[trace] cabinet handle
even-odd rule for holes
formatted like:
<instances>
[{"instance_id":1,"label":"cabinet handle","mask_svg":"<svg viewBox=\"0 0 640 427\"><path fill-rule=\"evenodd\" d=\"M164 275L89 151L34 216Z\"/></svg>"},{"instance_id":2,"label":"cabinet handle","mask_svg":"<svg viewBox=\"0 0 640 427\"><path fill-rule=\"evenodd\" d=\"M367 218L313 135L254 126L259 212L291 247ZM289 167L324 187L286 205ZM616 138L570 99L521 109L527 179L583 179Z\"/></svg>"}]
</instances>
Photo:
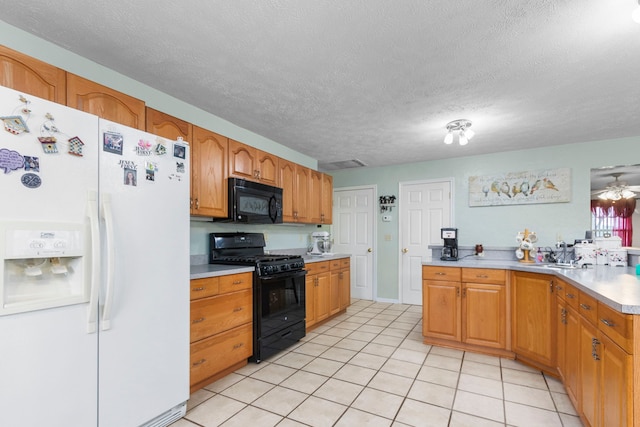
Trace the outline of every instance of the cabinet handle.
<instances>
[{"instance_id":1,"label":"cabinet handle","mask_svg":"<svg viewBox=\"0 0 640 427\"><path fill-rule=\"evenodd\" d=\"M575 297L575 295L570 293L567 293L566 296L567 298L574 299Z\"/></svg>"},{"instance_id":2,"label":"cabinet handle","mask_svg":"<svg viewBox=\"0 0 640 427\"><path fill-rule=\"evenodd\" d=\"M196 292L205 290L207 288L203 287L195 287L197 288L192 288L192 291Z\"/></svg>"},{"instance_id":3,"label":"cabinet handle","mask_svg":"<svg viewBox=\"0 0 640 427\"><path fill-rule=\"evenodd\" d=\"M192 366L194 367L202 364L206 362L206 359L201 359L198 361L193 363Z\"/></svg>"},{"instance_id":4,"label":"cabinet handle","mask_svg":"<svg viewBox=\"0 0 640 427\"><path fill-rule=\"evenodd\" d=\"M323 212L321 215L321 222L324 223L324 218L325 216Z\"/></svg>"},{"instance_id":5,"label":"cabinet handle","mask_svg":"<svg viewBox=\"0 0 640 427\"><path fill-rule=\"evenodd\" d=\"M233 312L238 312L243 310L243 307L237 307L233 309Z\"/></svg>"},{"instance_id":6,"label":"cabinet handle","mask_svg":"<svg viewBox=\"0 0 640 427\"><path fill-rule=\"evenodd\" d=\"M460 288L458 287L456 287L456 293L459 298L460 295Z\"/></svg>"},{"instance_id":7,"label":"cabinet handle","mask_svg":"<svg viewBox=\"0 0 640 427\"><path fill-rule=\"evenodd\" d=\"M562 308L561 311L561 323L566 325L568 323L567 320L567 310L564 308Z\"/></svg>"},{"instance_id":8,"label":"cabinet handle","mask_svg":"<svg viewBox=\"0 0 640 427\"><path fill-rule=\"evenodd\" d=\"M585 310L591 310L591 307L589 305L582 303L581 302L580 307L583 308Z\"/></svg>"},{"instance_id":9,"label":"cabinet handle","mask_svg":"<svg viewBox=\"0 0 640 427\"><path fill-rule=\"evenodd\" d=\"M244 344L245 343L238 343L234 345L233 348L234 350L237 349L241 348Z\"/></svg>"},{"instance_id":10,"label":"cabinet handle","mask_svg":"<svg viewBox=\"0 0 640 427\"><path fill-rule=\"evenodd\" d=\"M196 210L199 210L199 199L197 198L196 197L195 202Z\"/></svg>"},{"instance_id":11,"label":"cabinet handle","mask_svg":"<svg viewBox=\"0 0 640 427\"><path fill-rule=\"evenodd\" d=\"M190 198L190 208L194 208L193 207L194 202L193 204L193 198Z\"/></svg>"},{"instance_id":12,"label":"cabinet handle","mask_svg":"<svg viewBox=\"0 0 640 427\"><path fill-rule=\"evenodd\" d=\"M612 327L616 326L614 325L616 324L612 321L603 318L602 317L601 322L607 326Z\"/></svg>"},{"instance_id":13,"label":"cabinet handle","mask_svg":"<svg viewBox=\"0 0 640 427\"><path fill-rule=\"evenodd\" d=\"M442 276L447 274L443 272L437 272L434 274L439 275L441 275Z\"/></svg>"},{"instance_id":14,"label":"cabinet handle","mask_svg":"<svg viewBox=\"0 0 640 427\"><path fill-rule=\"evenodd\" d=\"M204 321L205 319L204 317L200 317L202 318L192 320L192 322L190 323L195 324L200 323Z\"/></svg>"},{"instance_id":15,"label":"cabinet handle","mask_svg":"<svg viewBox=\"0 0 640 427\"><path fill-rule=\"evenodd\" d=\"M563 289L563 287L559 285L556 285L556 290L558 291L562 291Z\"/></svg>"},{"instance_id":16,"label":"cabinet handle","mask_svg":"<svg viewBox=\"0 0 640 427\"><path fill-rule=\"evenodd\" d=\"M489 278L489 276L487 275L476 275L477 278Z\"/></svg>"},{"instance_id":17,"label":"cabinet handle","mask_svg":"<svg viewBox=\"0 0 640 427\"><path fill-rule=\"evenodd\" d=\"M554 289L554 282L552 281L551 280L549 284L550 292L551 293L553 293Z\"/></svg>"},{"instance_id":18,"label":"cabinet handle","mask_svg":"<svg viewBox=\"0 0 640 427\"><path fill-rule=\"evenodd\" d=\"M601 344L600 343L600 341L596 338L592 338L592 356L595 361L596 361L600 360L599 356L597 352L597 345Z\"/></svg>"},{"instance_id":19,"label":"cabinet handle","mask_svg":"<svg viewBox=\"0 0 640 427\"><path fill-rule=\"evenodd\" d=\"M233 281L232 285L233 284L234 285L238 285L243 283L243 280L236 280L238 281Z\"/></svg>"},{"instance_id":20,"label":"cabinet handle","mask_svg":"<svg viewBox=\"0 0 640 427\"><path fill-rule=\"evenodd\" d=\"M464 288L462 292L462 297L466 297L466 290L468 289Z\"/></svg>"}]
</instances>

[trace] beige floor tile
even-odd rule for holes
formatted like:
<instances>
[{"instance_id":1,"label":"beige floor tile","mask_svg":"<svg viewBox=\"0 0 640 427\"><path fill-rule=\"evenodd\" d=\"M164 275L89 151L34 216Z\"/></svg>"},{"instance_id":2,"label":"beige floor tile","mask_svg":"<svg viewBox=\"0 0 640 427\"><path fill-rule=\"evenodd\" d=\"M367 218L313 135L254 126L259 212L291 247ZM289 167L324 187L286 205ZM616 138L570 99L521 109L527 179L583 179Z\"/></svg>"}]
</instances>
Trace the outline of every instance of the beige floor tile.
<instances>
[{"instance_id":1,"label":"beige floor tile","mask_svg":"<svg viewBox=\"0 0 640 427\"><path fill-rule=\"evenodd\" d=\"M426 353L412 350L405 348L399 348L392 354L391 358L421 365L424 361L426 357Z\"/></svg>"},{"instance_id":2,"label":"beige floor tile","mask_svg":"<svg viewBox=\"0 0 640 427\"><path fill-rule=\"evenodd\" d=\"M422 340L417 341L409 338L405 338L399 346L399 348L411 350L420 352L425 354L428 354L431 349L431 346L422 342Z\"/></svg>"},{"instance_id":3,"label":"beige floor tile","mask_svg":"<svg viewBox=\"0 0 640 427\"><path fill-rule=\"evenodd\" d=\"M277 427L307 427L307 424L304 424L297 421L286 418L280 422Z\"/></svg>"},{"instance_id":4,"label":"beige floor tile","mask_svg":"<svg viewBox=\"0 0 640 427\"><path fill-rule=\"evenodd\" d=\"M357 331L359 331L377 334L384 330L384 327L372 325L367 325L366 324L357 329Z\"/></svg>"},{"instance_id":5,"label":"beige floor tile","mask_svg":"<svg viewBox=\"0 0 640 427\"><path fill-rule=\"evenodd\" d=\"M360 351L362 352L372 354L384 357L389 357L395 351L395 347L381 344L373 343L369 343Z\"/></svg>"},{"instance_id":6,"label":"beige floor tile","mask_svg":"<svg viewBox=\"0 0 640 427\"><path fill-rule=\"evenodd\" d=\"M417 380L429 382L453 388L457 386L459 378L459 372L443 369L438 368L425 365L420 370L416 378Z\"/></svg>"},{"instance_id":7,"label":"beige floor tile","mask_svg":"<svg viewBox=\"0 0 640 427\"><path fill-rule=\"evenodd\" d=\"M340 362L347 362L354 356L359 352L352 350L348 350L344 348L335 347L331 347L331 348L320 355L323 359L327 359L334 360Z\"/></svg>"},{"instance_id":8,"label":"beige floor tile","mask_svg":"<svg viewBox=\"0 0 640 427\"><path fill-rule=\"evenodd\" d=\"M373 318L374 319L370 319L367 323L369 325L380 326L384 327L388 327L392 322L391 320L384 320Z\"/></svg>"},{"instance_id":9,"label":"beige floor tile","mask_svg":"<svg viewBox=\"0 0 640 427\"><path fill-rule=\"evenodd\" d=\"M218 393L241 380L247 377L243 375L238 374L235 372L230 374L204 387L206 389L213 392Z\"/></svg>"},{"instance_id":10,"label":"beige floor tile","mask_svg":"<svg viewBox=\"0 0 640 427\"><path fill-rule=\"evenodd\" d=\"M366 323L370 320L370 317L367 317L366 314L364 316L356 315L349 317L346 321L350 323L354 323L362 325Z\"/></svg>"},{"instance_id":11,"label":"beige floor tile","mask_svg":"<svg viewBox=\"0 0 640 427\"><path fill-rule=\"evenodd\" d=\"M406 330L397 329L391 328L385 328L384 330L380 332L381 337L382 336L386 336L395 337L402 339L406 338L408 334Z\"/></svg>"},{"instance_id":12,"label":"beige floor tile","mask_svg":"<svg viewBox=\"0 0 640 427\"><path fill-rule=\"evenodd\" d=\"M501 367L505 368L535 373L539 373L540 371L534 368L528 366L516 360L501 358Z\"/></svg>"},{"instance_id":13,"label":"beige floor tile","mask_svg":"<svg viewBox=\"0 0 640 427\"><path fill-rule=\"evenodd\" d=\"M250 375L250 377L266 382L274 384L279 384L287 378L296 372L296 369L274 363L272 363L264 368Z\"/></svg>"},{"instance_id":14,"label":"beige floor tile","mask_svg":"<svg viewBox=\"0 0 640 427\"><path fill-rule=\"evenodd\" d=\"M431 349L430 354L439 355L449 357L451 358L462 359L464 355L464 352L460 350L453 349L435 346L433 346L432 351Z\"/></svg>"},{"instance_id":15,"label":"beige floor tile","mask_svg":"<svg viewBox=\"0 0 640 427\"><path fill-rule=\"evenodd\" d=\"M388 359L386 363L382 366L381 371L387 372L411 378L415 378L417 375L421 367L420 365L412 363L399 360L392 359Z\"/></svg>"},{"instance_id":16,"label":"beige floor tile","mask_svg":"<svg viewBox=\"0 0 640 427\"><path fill-rule=\"evenodd\" d=\"M329 346L322 345L309 342L297 347L294 351L300 353L306 354L312 356L318 356L328 349Z\"/></svg>"},{"instance_id":17,"label":"beige floor tile","mask_svg":"<svg viewBox=\"0 0 640 427\"><path fill-rule=\"evenodd\" d=\"M353 330L349 329L345 329L337 327L332 327L331 329L327 330L326 335L329 335L343 338L347 336L353 332Z\"/></svg>"},{"instance_id":18,"label":"beige floor tile","mask_svg":"<svg viewBox=\"0 0 640 427\"><path fill-rule=\"evenodd\" d=\"M367 387L373 388L402 396L406 396L413 383L413 379L385 372L378 372L368 384Z\"/></svg>"},{"instance_id":19,"label":"beige floor tile","mask_svg":"<svg viewBox=\"0 0 640 427\"><path fill-rule=\"evenodd\" d=\"M309 342L326 346L332 346L337 342L342 338L338 337L324 334L317 337L310 341Z\"/></svg>"},{"instance_id":20,"label":"beige floor tile","mask_svg":"<svg viewBox=\"0 0 640 427\"><path fill-rule=\"evenodd\" d=\"M189 421L185 418L182 418L177 421L169 425L169 427L198 427L198 425Z\"/></svg>"},{"instance_id":21,"label":"beige floor tile","mask_svg":"<svg viewBox=\"0 0 640 427\"><path fill-rule=\"evenodd\" d=\"M361 326L363 324L359 323L351 322L347 320L342 322L335 326L344 329L355 330Z\"/></svg>"},{"instance_id":22,"label":"beige floor tile","mask_svg":"<svg viewBox=\"0 0 640 427\"><path fill-rule=\"evenodd\" d=\"M453 408L452 407L456 389L421 381L415 381L407 395L407 398L449 409Z\"/></svg>"},{"instance_id":23,"label":"beige floor tile","mask_svg":"<svg viewBox=\"0 0 640 427\"><path fill-rule=\"evenodd\" d=\"M402 342L405 336L399 336L387 335L386 332L390 330L388 329L379 334L375 339L371 340L374 343L396 347L398 347Z\"/></svg>"},{"instance_id":24,"label":"beige floor tile","mask_svg":"<svg viewBox=\"0 0 640 427\"><path fill-rule=\"evenodd\" d=\"M381 368L383 364L387 361L386 357L360 352L353 357L349 362L351 364L377 370Z\"/></svg>"},{"instance_id":25,"label":"beige floor tile","mask_svg":"<svg viewBox=\"0 0 640 427\"><path fill-rule=\"evenodd\" d=\"M342 362L336 361L319 357L314 360L303 367L302 370L325 376L330 377L341 368L345 364Z\"/></svg>"},{"instance_id":26,"label":"beige floor tile","mask_svg":"<svg viewBox=\"0 0 640 427\"><path fill-rule=\"evenodd\" d=\"M545 380L547 384L548 388L551 392L565 393L566 395L566 390L563 384L560 379L556 378L543 374Z\"/></svg>"},{"instance_id":27,"label":"beige floor tile","mask_svg":"<svg viewBox=\"0 0 640 427\"><path fill-rule=\"evenodd\" d=\"M403 403L395 420L405 425L416 426L443 427L447 427L451 411L448 409L409 399L406 399ZM393 425L396 426L395 422Z\"/></svg>"},{"instance_id":28,"label":"beige floor tile","mask_svg":"<svg viewBox=\"0 0 640 427\"><path fill-rule=\"evenodd\" d=\"M275 427L283 418L280 416L262 409L251 406L248 406L239 412L230 419L221 425L221 427L245 427L251 425L256 425L262 427Z\"/></svg>"},{"instance_id":29,"label":"beige floor tile","mask_svg":"<svg viewBox=\"0 0 640 427\"><path fill-rule=\"evenodd\" d=\"M364 388L363 386L356 384L340 380L333 378L331 378L326 382L317 390L313 394L314 396L328 400L348 406L351 404Z\"/></svg>"},{"instance_id":30,"label":"beige floor tile","mask_svg":"<svg viewBox=\"0 0 640 427\"><path fill-rule=\"evenodd\" d=\"M499 399L503 399L503 383L498 380L490 379L468 374L461 373L458 385L458 389Z\"/></svg>"},{"instance_id":31,"label":"beige floor tile","mask_svg":"<svg viewBox=\"0 0 640 427\"><path fill-rule=\"evenodd\" d=\"M334 375L334 379L335 378L361 385L367 385L376 373L376 370L371 369L363 367L352 365L347 363Z\"/></svg>"},{"instance_id":32,"label":"beige floor tile","mask_svg":"<svg viewBox=\"0 0 640 427\"><path fill-rule=\"evenodd\" d=\"M584 427L583 423L582 422L578 416L568 415L570 414L559 413L563 427Z\"/></svg>"},{"instance_id":33,"label":"beige floor tile","mask_svg":"<svg viewBox=\"0 0 640 427\"><path fill-rule=\"evenodd\" d=\"M509 383L527 386L541 389L548 390L546 382L541 372L529 372L525 371L502 368L502 379L505 383Z\"/></svg>"},{"instance_id":34,"label":"beige floor tile","mask_svg":"<svg viewBox=\"0 0 640 427\"><path fill-rule=\"evenodd\" d=\"M465 352L464 357L464 361L471 361L499 367L500 365L500 358L498 357L487 355L468 352Z\"/></svg>"},{"instance_id":35,"label":"beige floor tile","mask_svg":"<svg viewBox=\"0 0 640 427\"><path fill-rule=\"evenodd\" d=\"M279 386L277 386L253 402L252 405L278 414L282 416L286 416L308 397L309 395L305 393Z\"/></svg>"},{"instance_id":36,"label":"beige floor tile","mask_svg":"<svg viewBox=\"0 0 640 427\"><path fill-rule=\"evenodd\" d=\"M501 380L501 369L499 366L489 365L482 363L472 361L465 359L463 362L461 369L461 373L478 376L491 379Z\"/></svg>"},{"instance_id":37,"label":"beige floor tile","mask_svg":"<svg viewBox=\"0 0 640 427\"><path fill-rule=\"evenodd\" d=\"M459 372L461 367L462 359L448 357L440 354L434 353L435 347L427 356L424 362L424 365L431 366L452 371Z\"/></svg>"},{"instance_id":38,"label":"beige floor tile","mask_svg":"<svg viewBox=\"0 0 640 427\"><path fill-rule=\"evenodd\" d=\"M503 400L458 390L455 397L453 408L456 411L488 419L499 422L504 422L504 411Z\"/></svg>"},{"instance_id":39,"label":"beige floor tile","mask_svg":"<svg viewBox=\"0 0 640 427\"><path fill-rule=\"evenodd\" d=\"M557 412L553 411L550 411L526 405L505 401L505 405L506 421L508 425L512 425L520 427L538 427L542 426L547 427L562 427L562 423Z\"/></svg>"},{"instance_id":40,"label":"beige floor tile","mask_svg":"<svg viewBox=\"0 0 640 427\"><path fill-rule=\"evenodd\" d=\"M351 405L353 408L357 409L390 419L394 418L404 399L403 397L391 393L369 388L365 388Z\"/></svg>"},{"instance_id":41,"label":"beige floor tile","mask_svg":"<svg viewBox=\"0 0 640 427\"><path fill-rule=\"evenodd\" d=\"M246 405L243 403L231 398L220 395L216 395L195 408L187 414L185 418L204 427L216 427L243 409Z\"/></svg>"},{"instance_id":42,"label":"beige floor tile","mask_svg":"<svg viewBox=\"0 0 640 427\"><path fill-rule=\"evenodd\" d=\"M335 427L355 427L359 426L374 427L388 427L391 425L392 421L388 419L352 408L349 408L342 416L335 425Z\"/></svg>"},{"instance_id":43,"label":"beige floor tile","mask_svg":"<svg viewBox=\"0 0 640 427\"><path fill-rule=\"evenodd\" d=\"M323 399L311 396L297 407L288 417L289 418L314 427L329 427L334 425L335 423L346 410L347 406L342 405Z\"/></svg>"},{"instance_id":44,"label":"beige floor tile","mask_svg":"<svg viewBox=\"0 0 640 427\"><path fill-rule=\"evenodd\" d=\"M572 403L567 394L555 392L551 392L551 395L556 407L558 412L563 413L570 415L577 415L575 408Z\"/></svg>"},{"instance_id":45,"label":"beige floor tile","mask_svg":"<svg viewBox=\"0 0 640 427\"><path fill-rule=\"evenodd\" d=\"M391 322L397 319L398 316L394 314L385 314L384 312L375 316L374 319L387 321L391 321Z\"/></svg>"},{"instance_id":46,"label":"beige floor tile","mask_svg":"<svg viewBox=\"0 0 640 427\"><path fill-rule=\"evenodd\" d=\"M309 394L313 393L318 388L328 379L328 377L304 371L298 371L280 384L280 386L286 387L298 391Z\"/></svg>"},{"instance_id":47,"label":"beige floor tile","mask_svg":"<svg viewBox=\"0 0 640 427\"><path fill-rule=\"evenodd\" d=\"M290 352L273 362L275 364L281 365L296 369L299 369L316 358L307 354L292 352Z\"/></svg>"},{"instance_id":48,"label":"beige floor tile","mask_svg":"<svg viewBox=\"0 0 640 427\"><path fill-rule=\"evenodd\" d=\"M494 421L476 417L472 415L462 413L454 411L452 411L449 427L502 427L505 425L503 423L499 423Z\"/></svg>"},{"instance_id":49,"label":"beige floor tile","mask_svg":"<svg viewBox=\"0 0 640 427\"><path fill-rule=\"evenodd\" d=\"M555 406L553 400L549 391L509 383L504 383L504 397L505 401L514 402L549 410L555 411Z\"/></svg>"},{"instance_id":50,"label":"beige floor tile","mask_svg":"<svg viewBox=\"0 0 640 427\"><path fill-rule=\"evenodd\" d=\"M367 342L356 340L349 338L345 338L335 344L335 347L351 350L355 351L359 351L367 345Z\"/></svg>"},{"instance_id":51,"label":"beige floor tile","mask_svg":"<svg viewBox=\"0 0 640 427\"><path fill-rule=\"evenodd\" d=\"M395 321L391 321L393 322L387 327L391 329L396 329L409 332L410 331L414 328L415 324L416 323L408 323Z\"/></svg>"},{"instance_id":52,"label":"beige floor tile","mask_svg":"<svg viewBox=\"0 0 640 427\"><path fill-rule=\"evenodd\" d=\"M252 378L245 378L221 392L222 395L238 400L245 403L250 403L252 402L270 390L275 386L269 383Z\"/></svg>"},{"instance_id":53,"label":"beige floor tile","mask_svg":"<svg viewBox=\"0 0 640 427\"><path fill-rule=\"evenodd\" d=\"M365 332L358 329L354 331L346 337L348 338L366 342L367 343L368 343L375 338L378 334L378 333Z\"/></svg>"},{"instance_id":54,"label":"beige floor tile","mask_svg":"<svg viewBox=\"0 0 640 427\"><path fill-rule=\"evenodd\" d=\"M270 364L270 362L266 361L264 361L258 364L256 363L249 363L243 367L235 371L234 373L239 375L248 376L261 369L262 369Z\"/></svg>"},{"instance_id":55,"label":"beige floor tile","mask_svg":"<svg viewBox=\"0 0 640 427\"><path fill-rule=\"evenodd\" d=\"M191 394L189 399L187 402L187 411L191 410L197 406L215 395L215 393L210 391L203 388Z\"/></svg>"}]
</instances>

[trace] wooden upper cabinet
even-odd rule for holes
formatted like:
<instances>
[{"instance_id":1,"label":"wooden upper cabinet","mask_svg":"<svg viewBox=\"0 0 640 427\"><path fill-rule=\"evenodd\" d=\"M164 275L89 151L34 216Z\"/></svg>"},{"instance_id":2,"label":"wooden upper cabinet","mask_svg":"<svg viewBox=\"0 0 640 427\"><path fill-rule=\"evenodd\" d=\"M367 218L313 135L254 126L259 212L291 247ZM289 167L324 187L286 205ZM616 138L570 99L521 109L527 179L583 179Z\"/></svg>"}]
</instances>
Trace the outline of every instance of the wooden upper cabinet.
<instances>
[{"instance_id":1,"label":"wooden upper cabinet","mask_svg":"<svg viewBox=\"0 0 640 427\"><path fill-rule=\"evenodd\" d=\"M66 71L28 56L3 46L0 46L0 85L14 89L18 91L62 104L66 104Z\"/></svg>"},{"instance_id":2,"label":"wooden upper cabinet","mask_svg":"<svg viewBox=\"0 0 640 427\"><path fill-rule=\"evenodd\" d=\"M296 168L296 164L292 162L280 159L278 169L278 179L279 185L283 190L282 210L283 214L283 222L294 222L295 218L294 211L295 174Z\"/></svg>"},{"instance_id":3,"label":"wooden upper cabinet","mask_svg":"<svg viewBox=\"0 0 640 427\"><path fill-rule=\"evenodd\" d=\"M272 154L257 149L257 155L258 177L260 182L268 185L279 186L278 174L279 158Z\"/></svg>"},{"instance_id":4,"label":"wooden upper cabinet","mask_svg":"<svg viewBox=\"0 0 640 427\"><path fill-rule=\"evenodd\" d=\"M176 140L180 137L185 141L192 142L193 134L193 127L191 123L177 118L146 106L146 131L153 134L172 140Z\"/></svg>"},{"instance_id":5,"label":"wooden upper cabinet","mask_svg":"<svg viewBox=\"0 0 640 427\"><path fill-rule=\"evenodd\" d=\"M228 161L229 165L229 177L233 177L251 180L256 180L257 162L258 164L256 149L233 139L229 139Z\"/></svg>"},{"instance_id":6,"label":"wooden upper cabinet","mask_svg":"<svg viewBox=\"0 0 640 427\"><path fill-rule=\"evenodd\" d=\"M191 214L197 216L226 217L228 212L227 165L228 138L205 129L193 125L193 140L191 144Z\"/></svg>"},{"instance_id":7,"label":"wooden upper cabinet","mask_svg":"<svg viewBox=\"0 0 640 427\"><path fill-rule=\"evenodd\" d=\"M294 218L295 222L306 223L310 223L310 191L309 193L311 174L311 169L305 167L300 165L296 165L294 176L294 197L293 201L294 207Z\"/></svg>"},{"instance_id":8,"label":"wooden upper cabinet","mask_svg":"<svg viewBox=\"0 0 640 427\"><path fill-rule=\"evenodd\" d=\"M322 174L321 204L321 222L324 224L332 224L333 196L333 180L331 175Z\"/></svg>"},{"instance_id":9,"label":"wooden upper cabinet","mask_svg":"<svg viewBox=\"0 0 640 427\"><path fill-rule=\"evenodd\" d=\"M102 118L144 131L146 127L145 112L145 102L78 76L67 72L67 106L96 115Z\"/></svg>"},{"instance_id":10,"label":"wooden upper cabinet","mask_svg":"<svg viewBox=\"0 0 640 427\"><path fill-rule=\"evenodd\" d=\"M309 210L308 212L309 222L317 224L321 224L322 222L322 173L314 170L309 170L308 192Z\"/></svg>"}]
</instances>

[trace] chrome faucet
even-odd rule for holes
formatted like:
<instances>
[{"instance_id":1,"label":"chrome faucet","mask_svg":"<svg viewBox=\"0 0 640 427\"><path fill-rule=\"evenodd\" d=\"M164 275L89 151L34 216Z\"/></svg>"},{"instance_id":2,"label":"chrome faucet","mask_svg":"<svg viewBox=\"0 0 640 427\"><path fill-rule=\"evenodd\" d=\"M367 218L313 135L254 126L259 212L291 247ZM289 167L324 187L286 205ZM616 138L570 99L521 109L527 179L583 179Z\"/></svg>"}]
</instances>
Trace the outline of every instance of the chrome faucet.
<instances>
[{"instance_id":1,"label":"chrome faucet","mask_svg":"<svg viewBox=\"0 0 640 427\"><path fill-rule=\"evenodd\" d=\"M567 263L567 243L564 241L560 241L556 243L556 248L562 248L562 254L561 263ZM557 263L560 263L560 260L558 260Z\"/></svg>"}]
</instances>

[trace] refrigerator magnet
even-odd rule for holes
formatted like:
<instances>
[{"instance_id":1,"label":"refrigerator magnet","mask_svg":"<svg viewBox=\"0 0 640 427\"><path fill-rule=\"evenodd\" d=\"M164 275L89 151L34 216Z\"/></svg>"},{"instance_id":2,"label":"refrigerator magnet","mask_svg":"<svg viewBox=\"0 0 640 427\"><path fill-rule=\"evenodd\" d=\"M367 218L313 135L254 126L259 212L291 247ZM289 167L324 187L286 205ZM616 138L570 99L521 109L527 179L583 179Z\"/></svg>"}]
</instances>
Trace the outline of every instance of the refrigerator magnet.
<instances>
[{"instance_id":1,"label":"refrigerator magnet","mask_svg":"<svg viewBox=\"0 0 640 427\"><path fill-rule=\"evenodd\" d=\"M137 186L137 171L133 169L125 168L124 171L124 184L126 185L133 186Z\"/></svg>"},{"instance_id":2,"label":"refrigerator magnet","mask_svg":"<svg viewBox=\"0 0 640 427\"><path fill-rule=\"evenodd\" d=\"M161 138L156 139L157 143L154 148L154 150L155 154L159 156L166 155L167 153L166 141Z\"/></svg>"},{"instance_id":3,"label":"refrigerator magnet","mask_svg":"<svg viewBox=\"0 0 640 427\"><path fill-rule=\"evenodd\" d=\"M3 122L4 129L11 134L18 135L25 132L29 132L28 126L21 116L17 115L18 116L5 116L0 118Z\"/></svg>"},{"instance_id":4,"label":"refrigerator magnet","mask_svg":"<svg viewBox=\"0 0 640 427\"><path fill-rule=\"evenodd\" d=\"M40 142L42 146L44 153L49 154L54 154L58 153L58 151L56 143L57 141L55 137L51 136L46 136L48 137L37 137Z\"/></svg>"},{"instance_id":5,"label":"refrigerator magnet","mask_svg":"<svg viewBox=\"0 0 640 427\"><path fill-rule=\"evenodd\" d=\"M123 146L124 144L123 137L121 134L113 132L104 132L103 137L103 151L120 155L122 155Z\"/></svg>"},{"instance_id":6,"label":"refrigerator magnet","mask_svg":"<svg viewBox=\"0 0 640 427\"><path fill-rule=\"evenodd\" d=\"M184 173L185 171L185 163L183 162L176 162L176 172L179 173Z\"/></svg>"},{"instance_id":7,"label":"refrigerator magnet","mask_svg":"<svg viewBox=\"0 0 640 427\"><path fill-rule=\"evenodd\" d=\"M42 183L41 178L37 175L33 173L26 173L21 177L21 181L24 186L28 188L38 188L41 184Z\"/></svg>"},{"instance_id":8,"label":"refrigerator magnet","mask_svg":"<svg viewBox=\"0 0 640 427\"><path fill-rule=\"evenodd\" d=\"M82 157L83 155L83 148L85 144L83 143L79 137L75 136L76 137L73 137L68 140L69 144L68 153L75 156Z\"/></svg>"},{"instance_id":9,"label":"refrigerator magnet","mask_svg":"<svg viewBox=\"0 0 640 427\"><path fill-rule=\"evenodd\" d=\"M150 142L146 140L140 139L136 147L135 148L136 154L139 156L150 156L152 153L152 149L151 151L152 146L151 142Z\"/></svg>"},{"instance_id":10,"label":"refrigerator magnet","mask_svg":"<svg viewBox=\"0 0 640 427\"><path fill-rule=\"evenodd\" d=\"M24 156L24 167L25 171L38 172L40 171L39 166L39 159L38 157L28 156Z\"/></svg>"},{"instance_id":11,"label":"refrigerator magnet","mask_svg":"<svg viewBox=\"0 0 640 427\"><path fill-rule=\"evenodd\" d=\"M155 181L155 173L156 171L157 173L158 169L157 163L153 162L145 162L145 179L148 181Z\"/></svg>"},{"instance_id":12,"label":"refrigerator magnet","mask_svg":"<svg viewBox=\"0 0 640 427\"><path fill-rule=\"evenodd\" d=\"M4 148L0 148L0 169L4 169L4 174L8 174L10 172L14 170L23 169L25 160L23 156L16 151Z\"/></svg>"},{"instance_id":13,"label":"refrigerator magnet","mask_svg":"<svg viewBox=\"0 0 640 427\"><path fill-rule=\"evenodd\" d=\"M174 143L173 149L174 157L178 158L185 159L186 154L186 150L185 146L176 143L175 145Z\"/></svg>"}]
</instances>

